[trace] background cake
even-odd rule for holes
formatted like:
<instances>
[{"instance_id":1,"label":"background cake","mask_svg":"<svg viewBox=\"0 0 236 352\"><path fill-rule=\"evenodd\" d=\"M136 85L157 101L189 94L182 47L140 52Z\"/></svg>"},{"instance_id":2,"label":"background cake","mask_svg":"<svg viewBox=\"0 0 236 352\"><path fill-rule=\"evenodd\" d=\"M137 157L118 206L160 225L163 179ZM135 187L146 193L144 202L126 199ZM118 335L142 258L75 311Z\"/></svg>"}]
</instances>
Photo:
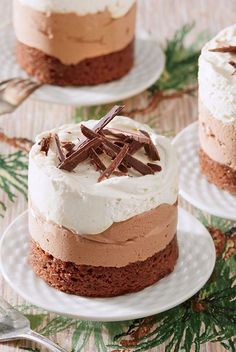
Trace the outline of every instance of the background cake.
<instances>
[{"instance_id":1,"label":"background cake","mask_svg":"<svg viewBox=\"0 0 236 352\"><path fill-rule=\"evenodd\" d=\"M213 183L219 187L236 195L236 76L235 72L236 66L236 26L234 25L223 30L213 39L204 46L199 61L199 122L200 148L200 162L202 173L207 177L208 181Z\"/></svg>"},{"instance_id":2,"label":"background cake","mask_svg":"<svg viewBox=\"0 0 236 352\"><path fill-rule=\"evenodd\" d=\"M116 116L122 108L115 107L100 121L93 120L75 125L66 125L40 135L30 153L29 172L29 228L32 239L30 262L35 272L49 284L60 290L81 295L105 297L137 291L154 283L173 271L178 255L178 248L176 235L178 180L176 155L167 138L157 135L148 127L126 117Z\"/></svg>"},{"instance_id":3,"label":"background cake","mask_svg":"<svg viewBox=\"0 0 236 352\"><path fill-rule=\"evenodd\" d=\"M131 69L134 59L134 41L136 6L136 0L101 0L97 1L77 0L62 0L58 1L52 0L14 0L14 26L17 39L16 57L21 66L28 74L33 75L39 80L44 83L60 85L93 85L117 79L123 76Z\"/></svg>"}]
</instances>

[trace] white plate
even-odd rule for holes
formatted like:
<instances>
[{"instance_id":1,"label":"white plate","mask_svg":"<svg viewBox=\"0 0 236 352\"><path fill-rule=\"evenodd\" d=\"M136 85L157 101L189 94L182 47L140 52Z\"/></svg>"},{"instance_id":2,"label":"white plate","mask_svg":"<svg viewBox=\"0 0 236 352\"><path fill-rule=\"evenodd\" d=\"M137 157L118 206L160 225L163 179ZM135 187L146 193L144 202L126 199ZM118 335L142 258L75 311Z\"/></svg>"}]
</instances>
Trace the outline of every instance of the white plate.
<instances>
[{"instance_id":1,"label":"white plate","mask_svg":"<svg viewBox=\"0 0 236 352\"><path fill-rule=\"evenodd\" d=\"M177 151L180 168L180 181L179 185L180 189L180 194L183 198L196 207L210 214L223 218L231 220L236 220L236 197L227 192L220 189L207 181L206 177L201 174L198 156L199 145L198 134L198 122L191 124L183 130L174 138L173 143Z\"/></svg>"},{"instance_id":2,"label":"white plate","mask_svg":"<svg viewBox=\"0 0 236 352\"><path fill-rule=\"evenodd\" d=\"M159 282L137 293L111 298L87 298L63 293L49 286L41 279L35 275L28 264L27 259L29 240L27 221L27 212L25 212L17 218L8 228L5 232L1 241L0 263L3 276L13 289L26 300L38 306L50 311L83 319L97 321L116 321L133 319L152 315L169 309L179 304L195 294L206 282L210 276L213 270L215 262L215 249L213 241L210 235L204 226L196 219L184 210L180 209L179 213L178 236L180 251L180 255L177 263L174 272Z\"/></svg>"},{"instance_id":3,"label":"white plate","mask_svg":"<svg viewBox=\"0 0 236 352\"><path fill-rule=\"evenodd\" d=\"M115 102L132 97L142 92L152 85L160 76L163 71L165 64L165 57L163 52L156 41L142 35L142 38L136 39L135 60L134 68L125 76L121 79L116 81L91 87L87 86L83 87L60 87L49 85L45 85L36 91L31 97L35 99L51 103L87 106L105 104ZM15 37L12 29L9 25L0 30L0 46L1 50L0 59L0 68L1 66L0 77L1 80L13 77L27 77L26 73L21 70L16 62L14 54Z\"/></svg>"}]
</instances>

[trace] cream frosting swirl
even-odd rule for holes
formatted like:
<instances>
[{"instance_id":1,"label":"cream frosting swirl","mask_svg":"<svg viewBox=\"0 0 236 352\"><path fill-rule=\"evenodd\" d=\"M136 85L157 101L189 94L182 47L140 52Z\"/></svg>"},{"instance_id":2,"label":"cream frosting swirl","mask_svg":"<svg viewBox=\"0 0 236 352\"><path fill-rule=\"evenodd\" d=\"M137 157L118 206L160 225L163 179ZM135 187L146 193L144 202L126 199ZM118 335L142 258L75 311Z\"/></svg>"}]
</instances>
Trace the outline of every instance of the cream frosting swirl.
<instances>
[{"instance_id":1,"label":"cream frosting swirl","mask_svg":"<svg viewBox=\"0 0 236 352\"><path fill-rule=\"evenodd\" d=\"M95 14L107 10L111 13L113 18L117 18L125 15L136 1L137 0L19 0L22 4L30 7L38 11L45 12L68 13L75 13L79 15Z\"/></svg>"},{"instance_id":2,"label":"cream frosting swirl","mask_svg":"<svg viewBox=\"0 0 236 352\"><path fill-rule=\"evenodd\" d=\"M236 46L236 25L234 25L224 29L215 37L211 40L203 47L199 60L199 95L202 102L215 118L225 123L231 123L236 124L236 75L233 74L234 68L229 63L230 60L236 61L236 54L230 53L211 52L210 49L228 46Z\"/></svg>"},{"instance_id":3,"label":"cream frosting swirl","mask_svg":"<svg viewBox=\"0 0 236 352\"><path fill-rule=\"evenodd\" d=\"M50 133L58 133L60 140L76 142L81 133L80 124L66 125L41 134L36 139L36 143L31 149L29 163L29 196L31 200L45 219L82 235L89 234L98 234L109 228L113 223L127 220L134 216L155 208L162 204L173 204L177 201L178 187L178 171L176 155L168 139L155 133L147 126L126 117L118 116L107 126L129 131L136 131L140 129L148 131L159 152L161 161L157 163L162 167L162 171L153 175L140 176L136 174L132 176L113 176L99 183L97 181L99 174L88 160L78 165L74 172L57 169L58 160L54 151L50 150L47 157L40 150L39 141ZM145 163L147 158L142 151L134 155ZM96 124L96 119L82 123L91 128Z\"/></svg>"}]
</instances>

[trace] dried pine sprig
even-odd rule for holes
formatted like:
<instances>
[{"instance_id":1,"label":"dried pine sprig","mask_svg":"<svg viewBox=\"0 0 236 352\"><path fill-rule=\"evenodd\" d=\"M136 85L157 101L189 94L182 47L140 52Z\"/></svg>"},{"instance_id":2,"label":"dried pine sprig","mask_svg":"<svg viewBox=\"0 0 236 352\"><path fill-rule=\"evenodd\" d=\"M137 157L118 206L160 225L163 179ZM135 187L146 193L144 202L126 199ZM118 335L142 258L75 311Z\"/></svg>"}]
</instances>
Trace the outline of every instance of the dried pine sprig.
<instances>
[{"instance_id":1,"label":"dried pine sprig","mask_svg":"<svg viewBox=\"0 0 236 352\"><path fill-rule=\"evenodd\" d=\"M16 191L24 195L25 198L27 198L27 175L28 163L27 156L23 151L19 151L6 155L0 154L0 189L6 194L8 199L12 202L15 200L16 195L15 193ZM6 204L2 201L0 201L0 216L3 216L3 214L6 209Z\"/></svg>"}]
</instances>

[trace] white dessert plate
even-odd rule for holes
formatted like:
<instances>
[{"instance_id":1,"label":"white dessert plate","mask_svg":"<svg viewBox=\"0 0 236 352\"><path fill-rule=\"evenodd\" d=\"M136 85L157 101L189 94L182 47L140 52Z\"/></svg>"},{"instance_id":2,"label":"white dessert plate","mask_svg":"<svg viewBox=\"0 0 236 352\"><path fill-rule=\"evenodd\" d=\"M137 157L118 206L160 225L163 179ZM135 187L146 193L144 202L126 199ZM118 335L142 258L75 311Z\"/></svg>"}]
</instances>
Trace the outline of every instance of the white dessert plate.
<instances>
[{"instance_id":1,"label":"white dessert plate","mask_svg":"<svg viewBox=\"0 0 236 352\"><path fill-rule=\"evenodd\" d=\"M206 177L201 174L198 156L199 145L198 134L198 122L194 122L184 129L176 136L172 142L176 149L178 154L178 158L180 166L180 180L179 178L180 195L191 204L199 209L215 216L231 220L236 220L236 197L227 192L220 189L207 181Z\"/></svg>"},{"instance_id":2,"label":"white dessert plate","mask_svg":"<svg viewBox=\"0 0 236 352\"><path fill-rule=\"evenodd\" d=\"M152 85L160 76L163 71L165 64L165 56L162 50L159 46L157 42L142 33L136 40L135 57L135 63L133 68L124 78L112 82L91 87L90 86L78 87L61 87L50 85L44 85L34 93L31 97L37 100L53 103L64 104L78 106L88 106L104 104L115 102L132 97L142 92ZM0 80L7 79L13 77L27 77L26 73L21 69L16 62L14 53L15 37L13 30L9 24L0 31L0 45L1 49L0 60L0 65L1 69L0 76Z\"/></svg>"},{"instance_id":3,"label":"white dessert plate","mask_svg":"<svg viewBox=\"0 0 236 352\"><path fill-rule=\"evenodd\" d=\"M94 321L116 321L134 319L152 315L169 309L183 302L195 294L206 282L209 278L213 270L215 262L215 249L213 241L210 235L204 226L195 218L190 214L181 208L179 212L178 238L180 253L174 272L157 283L137 293L129 294L112 298L87 298L63 293L49 286L41 279L36 276L29 265L27 259L28 250L30 238L28 233L27 216L27 211L18 217L7 229L2 237L0 251L0 263L3 276L13 289L26 300L49 311L82 319Z\"/></svg>"}]
</instances>

